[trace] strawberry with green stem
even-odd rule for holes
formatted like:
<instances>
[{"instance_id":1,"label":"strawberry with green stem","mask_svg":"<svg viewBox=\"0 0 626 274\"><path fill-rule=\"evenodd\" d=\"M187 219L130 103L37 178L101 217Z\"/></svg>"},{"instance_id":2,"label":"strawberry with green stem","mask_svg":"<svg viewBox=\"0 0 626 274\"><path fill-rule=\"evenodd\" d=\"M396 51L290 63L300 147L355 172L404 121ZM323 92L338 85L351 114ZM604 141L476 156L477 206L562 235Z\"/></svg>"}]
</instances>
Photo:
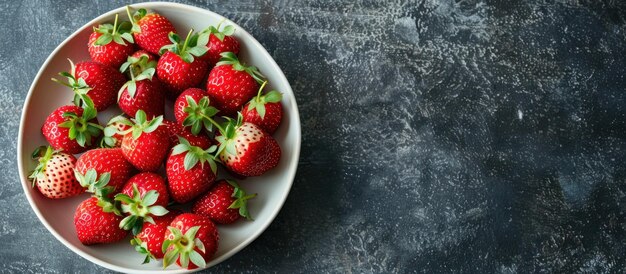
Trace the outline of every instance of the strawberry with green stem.
<instances>
[{"instance_id":1,"label":"strawberry with green stem","mask_svg":"<svg viewBox=\"0 0 626 274\"><path fill-rule=\"evenodd\" d=\"M115 103L117 92L126 80L123 74L119 72L115 69L97 62L88 61L75 64L69 59L70 65L70 72L60 72L59 75L67 78L67 83L54 78L51 80L68 87L74 91L74 105L82 107L95 107L97 111L102 111Z\"/></svg>"},{"instance_id":2,"label":"strawberry with green stem","mask_svg":"<svg viewBox=\"0 0 626 274\"><path fill-rule=\"evenodd\" d=\"M128 231L121 229L118 225L123 218L118 207L114 202L104 197L91 197L80 204L77 208L74 215L74 223L77 236L80 242L85 245L101 244L106 243L111 243L119 241L123 239L128 235Z\"/></svg>"},{"instance_id":3,"label":"strawberry with green stem","mask_svg":"<svg viewBox=\"0 0 626 274\"><path fill-rule=\"evenodd\" d=\"M276 140L269 134L256 125L248 122L244 122L240 112L236 120L228 117L224 117L227 121L224 125L220 125L211 118L206 118L218 129L220 134L214 138L219 142L219 146L215 154L221 161L227 169L239 175L248 177L261 175L270 170L278 165L281 155L281 149Z\"/></svg>"},{"instance_id":4,"label":"strawberry with green stem","mask_svg":"<svg viewBox=\"0 0 626 274\"><path fill-rule=\"evenodd\" d=\"M208 46L208 50L206 54L200 57L200 58L208 63L210 67L214 67L219 60L220 60L221 56L220 54L224 52L231 52L236 55L239 53L240 47L238 40L231 35L235 32L235 28L231 25L227 25L221 31L220 29L224 20L223 20L216 26L211 26L201 32L202 33L209 33L210 35Z\"/></svg>"},{"instance_id":5,"label":"strawberry with green stem","mask_svg":"<svg viewBox=\"0 0 626 274\"><path fill-rule=\"evenodd\" d=\"M234 180L220 180L207 192L197 199L193 206L192 211L194 213L206 216L216 223L221 224L230 224L243 217L249 220L252 220L247 207L247 202L248 200L257 196L257 194L246 194L245 190L238 185Z\"/></svg>"},{"instance_id":6,"label":"strawberry with green stem","mask_svg":"<svg viewBox=\"0 0 626 274\"><path fill-rule=\"evenodd\" d=\"M125 159L121 148L98 148L96 149L92 149L82 154L78 159L75 166L75 171L79 174L85 175L90 170L94 170L99 174L110 173L110 181L107 185L113 188L111 193L114 194L120 191L124 185L135 172L135 169L132 164Z\"/></svg>"},{"instance_id":7,"label":"strawberry with green stem","mask_svg":"<svg viewBox=\"0 0 626 274\"><path fill-rule=\"evenodd\" d=\"M129 21L124 21L118 24L118 16L116 13L114 24L103 24L94 29L93 33L90 35L88 43L88 50L92 60L112 67L117 69L121 64L125 62L126 58L134 52L135 50L133 37L130 32L132 25Z\"/></svg>"},{"instance_id":8,"label":"strawberry with green stem","mask_svg":"<svg viewBox=\"0 0 626 274\"><path fill-rule=\"evenodd\" d=\"M32 187L37 187L40 192L45 196L52 199L59 199L71 197L81 194L84 190L74 176L73 171L76 161L76 159L73 155L58 151L53 150L50 146L43 146L36 148L32 155L32 159L38 161L38 164L29 176L32 181Z\"/></svg>"},{"instance_id":9,"label":"strawberry with green stem","mask_svg":"<svg viewBox=\"0 0 626 274\"><path fill-rule=\"evenodd\" d=\"M92 142L93 138L100 136L102 129L97 120L97 112L94 108L88 107L84 109L77 106L68 105L58 108L47 117L42 128L42 133L46 139L55 150L62 150L67 153L74 154L83 152L90 148L96 142Z\"/></svg>"},{"instance_id":10,"label":"strawberry with green stem","mask_svg":"<svg viewBox=\"0 0 626 274\"><path fill-rule=\"evenodd\" d=\"M156 171L161 165L169 150L169 133L166 127L162 126L163 116L158 116L148 122L146 114L143 110L138 110L133 120L134 124L125 135L122 142L122 150L124 157L138 169L142 171Z\"/></svg>"},{"instance_id":11,"label":"strawberry with green stem","mask_svg":"<svg viewBox=\"0 0 626 274\"><path fill-rule=\"evenodd\" d=\"M217 250L219 242L219 234L215 225L206 217L201 215L189 213L185 213L179 215L173 220L165 234L165 239L163 243L162 250L165 254L163 258L163 267L166 268L175 262L181 267L189 269L202 268L206 267L206 262L212 258Z\"/></svg>"},{"instance_id":12,"label":"strawberry with green stem","mask_svg":"<svg viewBox=\"0 0 626 274\"><path fill-rule=\"evenodd\" d=\"M190 129L193 135L198 135L204 126L209 133L213 128L211 123L204 117L212 117L219 112L215 107L210 106L209 98L203 90L195 88L191 88L184 91L177 99L174 105L174 114L179 124Z\"/></svg>"},{"instance_id":13,"label":"strawberry with green stem","mask_svg":"<svg viewBox=\"0 0 626 274\"><path fill-rule=\"evenodd\" d=\"M193 34L192 28L183 42L176 33L169 33L169 38L173 44L163 46L160 51L162 55L157 64L157 75L168 91L169 98L177 98L180 93L186 89L199 86L204 81L209 68L207 63L197 58L205 54L208 49L206 45L209 39L208 34Z\"/></svg>"},{"instance_id":14,"label":"strawberry with green stem","mask_svg":"<svg viewBox=\"0 0 626 274\"><path fill-rule=\"evenodd\" d=\"M231 52L220 53L222 57L210 73L207 82L207 91L211 100L220 111L225 115L229 116L234 115L240 110L243 105L256 95L259 88L259 84L265 82L264 77L255 66L247 66L241 63L235 54Z\"/></svg>"},{"instance_id":15,"label":"strawberry with green stem","mask_svg":"<svg viewBox=\"0 0 626 274\"><path fill-rule=\"evenodd\" d=\"M167 18L157 13L148 13L147 10L142 8L132 13L130 7L126 6L127 14L132 24L131 32L135 40L135 43L141 48L153 54L159 54L160 49L164 46L168 45L170 42L168 37L169 33L176 33L176 29Z\"/></svg>"},{"instance_id":16,"label":"strawberry with green stem","mask_svg":"<svg viewBox=\"0 0 626 274\"><path fill-rule=\"evenodd\" d=\"M167 191L164 180L160 180L158 185L153 185L148 187L156 189L149 189L143 188L141 193L136 184L142 182L131 182L130 186L132 189L132 196L127 194L128 190L124 191L115 196L115 200L121 202L121 209L127 216L120 222L119 227L125 230L131 230L133 235L139 234L142 229L144 222L155 224L153 216L163 216L169 212L164 206L166 206L169 199L166 198L165 203L157 204L160 196L164 198L167 194ZM140 176L146 177L144 173L137 175ZM160 176L153 174L148 174L148 176Z\"/></svg>"},{"instance_id":17,"label":"strawberry with green stem","mask_svg":"<svg viewBox=\"0 0 626 274\"><path fill-rule=\"evenodd\" d=\"M121 110L133 118L138 110L143 110L150 119L156 116L163 115L165 102L164 88L158 79L154 77L156 62L149 60L149 54L143 54L138 57L130 56L126 62L119 68L121 72L127 71L132 79L125 83L119 91L118 104Z\"/></svg>"},{"instance_id":18,"label":"strawberry with green stem","mask_svg":"<svg viewBox=\"0 0 626 274\"><path fill-rule=\"evenodd\" d=\"M206 191L211 187L215 180L217 172L217 167L212 154L218 148L214 145L205 150L201 147L193 146L185 139L179 136L179 144L174 146L166 163L166 171L169 183L168 187L173 200L179 203L185 203L190 201L197 197Z\"/></svg>"},{"instance_id":19,"label":"strawberry with green stem","mask_svg":"<svg viewBox=\"0 0 626 274\"><path fill-rule=\"evenodd\" d=\"M282 100L282 94L275 90L273 90L262 96L262 91L268 81L264 81L260 88L257 95L244 106L242 111L243 121L255 124L267 132L273 134L281 122L283 113L280 101Z\"/></svg>"}]
</instances>

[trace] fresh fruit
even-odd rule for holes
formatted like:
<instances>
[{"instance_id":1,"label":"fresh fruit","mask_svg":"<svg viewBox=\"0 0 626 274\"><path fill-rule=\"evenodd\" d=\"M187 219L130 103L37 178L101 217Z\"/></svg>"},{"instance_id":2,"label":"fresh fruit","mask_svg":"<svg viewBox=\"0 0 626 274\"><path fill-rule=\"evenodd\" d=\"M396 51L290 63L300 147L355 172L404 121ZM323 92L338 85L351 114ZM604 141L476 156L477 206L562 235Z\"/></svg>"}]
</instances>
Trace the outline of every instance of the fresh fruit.
<instances>
[{"instance_id":1,"label":"fresh fruit","mask_svg":"<svg viewBox=\"0 0 626 274\"><path fill-rule=\"evenodd\" d=\"M160 166L166 156L169 149L169 134L166 128L162 125L163 117L159 116L148 122L145 111L139 110L133 120L134 124L128 133L124 137L122 143L122 151L125 158L138 169L142 171L156 171Z\"/></svg>"},{"instance_id":2,"label":"fresh fruit","mask_svg":"<svg viewBox=\"0 0 626 274\"><path fill-rule=\"evenodd\" d=\"M107 185L113 188L113 193L119 192L135 171L133 165L126 160L124 156L121 148L99 148L90 150L81 155L75 165L75 171L85 177L89 170L95 170L96 174L101 176L105 173L110 173L110 179ZM90 183L82 183L87 185Z\"/></svg>"},{"instance_id":3,"label":"fresh fruit","mask_svg":"<svg viewBox=\"0 0 626 274\"><path fill-rule=\"evenodd\" d=\"M127 57L135 51L134 40L130 32L132 25L126 21L118 23L118 16L116 13L114 24L103 24L94 29L93 33L90 35L88 43L88 50L92 60L112 67L116 69L120 67L120 65L126 61Z\"/></svg>"},{"instance_id":4,"label":"fresh fruit","mask_svg":"<svg viewBox=\"0 0 626 274\"><path fill-rule=\"evenodd\" d=\"M189 141L192 146L196 146L206 150L212 145L212 140L206 135L202 134L194 135L188 130L176 122L171 121L167 120L164 120L163 123L168 130L170 138L170 144L172 147L179 144L179 136Z\"/></svg>"},{"instance_id":5,"label":"fresh fruit","mask_svg":"<svg viewBox=\"0 0 626 274\"><path fill-rule=\"evenodd\" d=\"M168 36L169 33L176 33L176 29L168 19L157 13L149 13L143 8L136 11L131 15L131 11L129 6L126 6L127 14L133 25L131 31L135 40L135 43L141 48L153 54L159 54L160 49L170 43Z\"/></svg>"},{"instance_id":6,"label":"fresh fruit","mask_svg":"<svg viewBox=\"0 0 626 274\"><path fill-rule=\"evenodd\" d=\"M144 264L150 262L151 259L159 259L163 258L164 254L162 247L167 228L170 224L181 212L177 210L173 210L163 216L157 216L153 217L154 224L149 222L144 222L141 232L134 237L130 242L135 248L136 251L146 256L143 262Z\"/></svg>"},{"instance_id":7,"label":"fresh fruit","mask_svg":"<svg viewBox=\"0 0 626 274\"><path fill-rule=\"evenodd\" d=\"M109 202L95 197L91 197L80 204L77 208L74 215L74 223L78 238L83 245L88 245L117 242L125 238L129 233L125 230L121 229L118 225L123 218L117 209Z\"/></svg>"},{"instance_id":8,"label":"fresh fruit","mask_svg":"<svg viewBox=\"0 0 626 274\"><path fill-rule=\"evenodd\" d=\"M157 75L168 91L168 96L173 99L177 98L180 93L186 89L199 86L205 78L209 68L207 63L195 57L204 55L208 49L206 46L208 42L208 34L198 35L192 35L193 30L191 30L182 44L180 37L174 33L170 33L169 38L172 44L163 47L160 51L162 55L157 64Z\"/></svg>"},{"instance_id":9,"label":"fresh fruit","mask_svg":"<svg viewBox=\"0 0 626 274\"><path fill-rule=\"evenodd\" d=\"M220 157L221 162L231 171L237 174L248 177L261 175L278 165L281 154L281 150L276 140L270 135L254 124L250 123L243 123L241 113L239 113L237 120L225 117L228 121L225 126L221 126L212 119L209 120L218 128L220 135L215 138L219 145L216 155Z\"/></svg>"},{"instance_id":10,"label":"fresh fruit","mask_svg":"<svg viewBox=\"0 0 626 274\"><path fill-rule=\"evenodd\" d=\"M209 98L204 90L196 88L191 88L184 91L175 102L174 107L174 111L175 117L178 123L183 126L189 128L194 135L198 135L203 127L212 132L212 124L207 119L207 117L212 117L219 111L210 105Z\"/></svg>"},{"instance_id":11,"label":"fresh fruit","mask_svg":"<svg viewBox=\"0 0 626 274\"><path fill-rule=\"evenodd\" d=\"M42 128L42 133L50 144L55 150L62 150L67 153L74 154L80 153L85 151L95 143L94 137L100 136L102 128L98 123L96 116L97 114L96 109L88 107L84 109L77 106L68 105L60 107L51 113L46 119Z\"/></svg>"},{"instance_id":12,"label":"fresh fruit","mask_svg":"<svg viewBox=\"0 0 626 274\"><path fill-rule=\"evenodd\" d=\"M32 158L38 161L38 165L29 176L33 183L33 187L37 186L40 192L45 196L52 199L59 199L71 197L81 194L84 190L74 176L73 171L76 162L76 158L72 155L58 151L54 151L50 146L43 146L36 149L32 154Z\"/></svg>"},{"instance_id":13,"label":"fresh fruit","mask_svg":"<svg viewBox=\"0 0 626 274\"><path fill-rule=\"evenodd\" d=\"M216 179L217 168L211 153L215 152L218 147L212 146L204 151L201 147L192 146L185 138L180 138L178 145L174 146L166 164L166 170L168 181L169 190L173 200L179 203L186 203L197 197L209 189Z\"/></svg>"},{"instance_id":14,"label":"fresh fruit","mask_svg":"<svg viewBox=\"0 0 626 274\"><path fill-rule=\"evenodd\" d=\"M246 102L256 95L259 88L259 83L264 81L264 76L260 74L257 68L253 66L246 66L240 63L236 55L231 52L221 53L222 58L210 72L207 82L207 91L210 97L211 101L222 114L230 116L236 114Z\"/></svg>"},{"instance_id":15,"label":"fresh fruit","mask_svg":"<svg viewBox=\"0 0 626 274\"><path fill-rule=\"evenodd\" d=\"M112 148L121 147L122 139L124 135L124 132L131 128L132 122L121 114L110 119L103 131L104 135L100 142L100 146L104 148Z\"/></svg>"},{"instance_id":16,"label":"fresh fruit","mask_svg":"<svg viewBox=\"0 0 626 274\"><path fill-rule=\"evenodd\" d=\"M189 213L184 213L179 215L173 220L165 234L165 240L163 243L163 250L165 254L163 260L163 266L166 268L176 261L179 266L189 269L202 268L206 266L206 262L212 258L217 250L219 239L219 234L215 225L205 216Z\"/></svg>"},{"instance_id":17,"label":"fresh fruit","mask_svg":"<svg viewBox=\"0 0 626 274\"><path fill-rule=\"evenodd\" d=\"M273 90L263 96L262 93L263 87L267 84L266 80L262 85L257 95L244 106L242 111L243 121L255 124L268 133L273 134L281 122L283 113L280 101L282 100L282 94L277 91Z\"/></svg>"},{"instance_id":18,"label":"fresh fruit","mask_svg":"<svg viewBox=\"0 0 626 274\"><path fill-rule=\"evenodd\" d=\"M221 23L221 22L215 27L211 26L201 32L210 34L207 53L200 57L203 60L209 64L209 67L213 67L220 60L221 56L220 54L224 52L231 52L237 55L240 48L238 40L231 36L234 33L235 29L232 25L228 25L224 27L220 32Z\"/></svg>"},{"instance_id":19,"label":"fresh fruit","mask_svg":"<svg viewBox=\"0 0 626 274\"><path fill-rule=\"evenodd\" d=\"M156 64L154 61L150 62L148 54L143 54L138 57L128 56L128 61L121 66L120 71L128 71L131 79L122 86L120 90L118 103L121 110L129 116L134 117L137 111L141 109L145 112L150 119L156 116L163 115L165 102L165 92L159 80L154 76Z\"/></svg>"},{"instance_id":20,"label":"fresh fruit","mask_svg":"<svg viewBox=\"0 0 626 274\"><path fill-rule=\"evenodd\" d=\"M220 180L206 193L204 194L194 203L192 211L194 213L206 216L216 223L221 224L229 224L234 222L241 217L252 220L247 208L247 200L248 200L256 196L256 194L246 195L245 191L233 180Z\"/></svg>"},{"instance_id":21,"label":"fresh fruit","mask_svg":"<svg viewBox=\"0 0 626 274\"><path fill-rule=\"evenodd\" d=\"M165 208L169 202L169 197L165 180L158 175L153 173L145 172L132 177L126 184L121 192L115 196L115 200L121 202L121 211L127 215L119 224L121 228L132 231L133 235L137 235L142 229L145 222L154 224L153 216L162 216L168 213Z\"/></svg>"},{"instance_id":22,"label":"fresh fruit","mask_svg":"<svg viewBox=\"0 0 626 274\"><path fill-rule=\"evenodd\" d=\"M72 89L75 93L74 100L74 104L78 106L85 107L90 106L95 107L97 111L102 111L115 103L118 90L119 90L126 80L123 74L116 69L97 62L87 61L75 64L69 59L70 65L70 72L62 72L58 75L68 78L66 83L54 78L52 80L68 87Z\"/></svg>"}]
</instances>

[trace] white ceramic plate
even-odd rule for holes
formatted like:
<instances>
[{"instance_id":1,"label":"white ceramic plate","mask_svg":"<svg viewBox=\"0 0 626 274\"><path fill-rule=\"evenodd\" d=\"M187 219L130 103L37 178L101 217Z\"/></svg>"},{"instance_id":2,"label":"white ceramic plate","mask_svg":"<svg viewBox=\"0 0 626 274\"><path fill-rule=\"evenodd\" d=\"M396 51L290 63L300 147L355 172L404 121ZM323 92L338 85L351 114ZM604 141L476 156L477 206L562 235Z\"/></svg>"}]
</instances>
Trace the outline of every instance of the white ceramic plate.
<instances>
[{"instance_id":1,"label":"white ceramic plate","mask_svg":"<svg viewBox=\"0 0 626 274\"><path fill-rule=\"evenodd\" d=\"M98 17L85 25L60 44L45 61L32 84L24 104L18 139L18 166L24 191L27 198L34 211L44 225L56 238L71 250L88 260L107 268L121 272L144 273L159 271L166 273L184 273L192 271L181 269L175 265L163 270L160 261L142 265L142 256L133 250L127 240L107 245L84 246L77 239L73 222L73 214L78 204L89 196L85 194L77 197L61 200L47 199L30 186L27 176L36 164L30 159L30 155L37 146L48 144L40 132L46 116L59 106L70 104L72 97L72 91L51 81L50 77L56 77L58 72L69 70L68 57L76 62L88 60L87 42L93 26L106 22L112 22L116 13L122 18L126 18L124 6ZM256 65L269 80L269 90L276 89L284 94L283 101L284 116L280 127L274 135L281 147L283 153L278 167L258 178L249 178L240 182L249 193L259 193L258 197L249 201L250 211L255 221L240 221L228 226L218 226L220 237L219 248L213 259L208 263L209 267L221 262L233 255L257 238L267 227L279 212L290 190L296 170L299 156L301 137L299 115L294 95L288 82L281 70L269 54L252 36L239 26L227 20L224 24L230 24L236 27L235 37L241 42L240 58L246 63ZM210 25L215 25L223 19L221 15L199 8L181 4L156 2L131 5L134 9L145 8L162 14L172 22L180 33L185 33L191 28L201 30ZM100 123L104 123L113 115L121 113L118 109L113 108L99 114ZM169 119L173 118L169 112Z\"/></svg>"}]
</instances>

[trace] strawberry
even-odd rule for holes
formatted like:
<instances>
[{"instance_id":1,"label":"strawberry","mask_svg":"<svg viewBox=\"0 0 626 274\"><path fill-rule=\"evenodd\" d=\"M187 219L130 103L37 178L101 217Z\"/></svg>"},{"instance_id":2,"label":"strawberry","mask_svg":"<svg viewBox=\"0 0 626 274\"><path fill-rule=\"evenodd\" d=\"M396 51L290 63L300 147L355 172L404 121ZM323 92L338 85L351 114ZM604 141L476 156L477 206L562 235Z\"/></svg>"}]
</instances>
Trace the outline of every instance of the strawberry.
<instances>
[{"instance_id":1,"label":"strawberry","mask_svg":"<svg viewBox=\"0 0 626 274\"><path fill-rule=\"evenodd\" d=\"M146 255L143 264L150 262L150 259L161 259L164 255L162 249L165 233L167 228L177 215L181 215L180 211L175 210L170 212L163 216L157 216L153 217L154 224L148 222L144 223L141 232L131 239L131 245L135 246L135 250L141 254Z\"/></svg>"},{"instance_id":2,"label":"strawberry","mask_svg":"<svg viewBox=\"0 0 626 274\"><path fill-rule=\"evenodd\" d=\"M256 194L246 195L245 191L234 181L230 180L219 180L208 192L204 194L194 203L192 211L197 214L203 215L208 217L214 222L220 224L229 224L234 222L241 217L244 217L249 220L253 220L252 219L247 209L247 200L248 200L256 196Z\"/></svg>"},{"instance_id":3,"label":"strawberry","mask_svg":"<svg viewBox=\"0 0 626 274\"><path fill-rule=\"evenodd\" d=\"M76 161L76 159L73 155L53 150L50 146L43 146L38 148L33 152L32 157L34 160L38 160L38 164L29 177L33 182L33 188L36 185L40 192L45 196L52 199L61 199L75 196L83 193L83 189L74 176L73 171Z\"/></svg>"},{"instance_id":4,"label":"strawberry","mask_svg":"<svg viewBox=\"0 0 626 274\"><path fill-rule=\"evenodd\" d=\"M281 122L283 113L280 101L282 100L282 94L277 91L273 90L264 95L261 94L263 87L267 84L266 80L262 85L257 95L244 106L242 112L243 118L243 122L247 122L255 124L268 133L273 134Z\"/></svg>"},{"instance_id":5,"label":"strawberry","mask_svg":"<svg viewBox=\"0 0 626 274\"><path fill-rule=\"evenodd\" d=\"M110 173L110 181L108 182L108 186L112 187L114 193L121 191L123 186L133 174L135 170L132 164L125 159L121 148L101 148L90 150L81 155L76 163L75 168L76 173L82 176L85 176L89 170L94 170L96 174L101 176L105 173ZM79 180L81 184L86 186L90 185L89 180L83 181Z\"/></svg>"},{"instance_id":6,"label":"strawberry","mask_svg":"<svg viewBox=\"0 0 626 274\"><path fill-rule=\"evenodd\" d=\"M127 78L131 78L130 71L132 71L134 75L138 75L142 72L150 68L155 68L158 61L158 57L144 50L138 50L131 55L120 67L120 71L127 70L127 66L131 68L126 74ZM141 60L141 62L137 62L143 57L145 57L145 60ZM133 66L129 65L133 64Z\"/></svg>"},{"instance_id":7,"label":"strawberry","mask_svg":"<svg viewBox=\"0 0 626 274\"><path fill-rule=\"evenodd\" d=\"M122 115L118 115L110 119L103 131L104 137L101 139L100 146L107 149L107 147L112 148L121 147L122 139L124 135L124 132L131 128L132 122Z\"/></svg>"},{"instance_id":8,"label":"strawberry","mask_svg":"<svg viewBox=\"0 0 626 274\"><path fill-rule=\"evenodd\" d=\"M207 82L207 91L211 100L215 105L223 114L228 116L236 114L244 104L257 94L259 87L257 82L262 83L264 76L260 74L257 68L253 66L246 66L240 63L236 55L231 52L221 53L222 58L210 72Z\"/></svg>"},{"instance_id":9,"label":"strawberry","mask_svg":"<svg viewBox=\"0 0 626 274\"><path fill-rule=\"evenodd\" d=\"M211 119L212 123L219 129L220 135L215 138L219 145L216 155L220 157L221 162L231 171L242 176L259 176L278 165L281 154L281 150L276 140L270 135L254 124L250 123L243 123L241 113L236 121L230 118L225 117L228 121L224 127L220 126Z\"/></svg>"},{"instance_id":10,"label":"strawberry","mask_svg":"<svg viewBox=\"0 0 626 274\"><path fill-rule=\"evenodd\" d=\"M164 179L160 176L153 173L145 172L137 175L128 180L121 193L115 195L115 200L121 202L121 209L127 216L121 222L119 226L126 230L132 230L133 235L137 235L142 229L144 222L150 223L154 224L153 216L163 216L169 212L164 208L169 202L169 195L167 191L167 187Z\"/></svg>"},{"instance_id":11,"label":"strawberry","mask_svg":"<svg viewBox=\"0 0 626 274\"><path fill-rule=\"evenodd\" d=\"M181 126L189 127L193 135L198 135L204 126L208 131L212 131L212 124L205 118L214 116L219 111L210 105L209 98L204 90L196 88L191 88L184 91L176 100L174 106L174 113L177 121Z\"/></svg>"},{"instance_id":12,"label":"strawberry","mask_svg":"<svg viewBox=\"0 0 626 274\"><path fill-rule=\"evenodd\" d=\"M180 138L178 145L174 146L166 164L166 171L169 184L169 190L173 200L179 203L185 203L200 195L209 189L214 182L216 177L217 168L211 153L215 152L217 146L212 146L204 151L201 147L192 146L185 138ZM204 164L208 161L208 165Z\"/></svg>"},{"instance_id":13,"label":"strawberry","mask_svg":"<svg viewBox=\"0 0 626 274\"><path fill-rule=\"evenodd\" d=\"M127 62L123 64L120 69L123 72L128 70L131 78L131 80L125 83L120 90L118 103L121 110L129 116L134 117L137 111L141 109L147 114L148 118L152 118L156 116L163 115L164 111L165 99L164 90L159 80L153 76L155 72L156 61L149 61L149 55L145 54L138 57L129 56Z\"/></svg>"},{"instance_id":14,"label":"strawberry","mask_svg":"<svg viewBox=\"0 0 626 274\"><path fill-rule=\"evenodd\" d=\"M119 228L119 223L123 218L117 209L108 201L95 197L91 197L80 204L77 208L74 215L74 223L78 238L83 245L88 245L117 242L125 238L129 233L125 230Z\"/></svg>"},{"instance_id":15,"label":"strawberry","mask_svg":"<svg viewBox=\"0 0 626 274\"><path fill-rule=\"evenodd\" d=\"M123 74L116 69L97 62L87 61L75 64L69 59L70 65L70 72L61 72L59 75L67 78L68 82L66 83L54 78L52 80L68 87L72 89L75 93L74 100L75 105L84 107L88 106L95 107L97 111L102 111L115 103L118 90L120 89L126 80Z\"/></svg>"},{"instance_id":16,"label":"strawberry","mask_svg":"<svg viewBox=\"0 0 626 274\"><path fill-rule=\"evenodd\" d=\"M208 149L212 144L211 139L206 135L201 134L199 135L194 135L188 130L182 126L175 122L167 120L164 120L163 123L168 130L170 138L170 143L172 147L179 143L179 136L189 141L192 146L196 146L204 149Z\"/></svg>"},{"instance_id":17,"label":"strawberry","mask_svg":"<svg viewBox=\"0 0 626 274\"><path fill-rule=\"evenodd\" d=\"M98 28L94 28L94 32L90 35L88 43L88 50L92 60L112 67L116 69L135 51L134 41L133 37L130 33L131 24L127 22L123 22L118 25L118 16L116 13L114 24L103 24L98 26Z\"/></svg>"},{"instance_id":18,"label":"strawberry","mask_svg":"<svg viewBox=\"0 0 626 274\"><path fill-rule=\"evenodd\" d=\"M84 109L77 106L68 105L60 107L55 110L47 117L42 128L42 132L44 136L50 144L56 150L62 150L67 153L74 154L83 152L90 148L96 142L92 142L93 137L97 137L101 134L102 128L99 124L96 117L97 113L94 108L88 107Z\"/></svg>"},{"instance_id":19,"label":"strawberry","mask_svg":"<svg viewBox=\"0 0 626 274\"><path fill-rule=\"evenodd\" d=\"M159 54L160 49L164 46L171 44L168 37L169 33L176 33L176 29L166 17L156 13L149 13L143 8L138 10L131 15L131 11L129 6L126 7L128 16L133 25L131 31L135 40L135 43L141 48L153 54Z\"/></svg>"},{"instance_id":20,"label":"strawberry","mask_svg":"<svg viewBox=\"0 0 626 274\"><path fill-rule=\"evenodd\" d=\"M201 32L210 34L207 53L201 56L200 58L209 64L209 67L213 67L221 58L220 54L224 52L231 52L237 55L240 48L238 40L231 36L234 33L235 29L232 25L225 26L222 31L219 30L222 23L218 23L217 27L211 26Z\"/></svg>"},{"instance_id":21,"label":"strawberry","mask_svg":"<svg viewBox=\"0 0 626 274\"><path fill-rule=\"evenodd\" d=\"M189 213L184 213L179 215L173 220L165 234L165 240L163 243L163 250L165 253L163 260L163 265L165 269L175 261L179 266L189 269L202 268L206 267L206 262L212 258L217 250L219 239L219 234L215 225L205 216Z\"/></svg>"},{"instance_id":22,"label":"strawberry","mask_svg":"<svg viewBox=\"0 0 626 274\"><path fill-rule=\"evenodd\" d=\"M207 49L206 45L208 42L208 34L198 35L192 35L193 30L191 30L182 44L179 36L171 32L168 38L172 41L171 45L164 46L161 50L162 55L157 64L157 75L168 91L169 98L177 98L180 93L186 89L199 86L205 78L209 68L207 63L193 56L201 56L206 53Z\"/></svg>"},{"instance_id":23,"label":"strawberry","mask_svg":"<svg viewBox=\"0 0 626 274\"><path fill-rule=\"evenodd\" d=\"M122 143L122 150L124 157L138 169L142 171L156 171L160 166L166 156L169 149L169 134L166 128L162 124L163 117L159 116L147 122L146 113L141 110L137 111L131 131L124 136Z\"/></svg>"}]
</instances>

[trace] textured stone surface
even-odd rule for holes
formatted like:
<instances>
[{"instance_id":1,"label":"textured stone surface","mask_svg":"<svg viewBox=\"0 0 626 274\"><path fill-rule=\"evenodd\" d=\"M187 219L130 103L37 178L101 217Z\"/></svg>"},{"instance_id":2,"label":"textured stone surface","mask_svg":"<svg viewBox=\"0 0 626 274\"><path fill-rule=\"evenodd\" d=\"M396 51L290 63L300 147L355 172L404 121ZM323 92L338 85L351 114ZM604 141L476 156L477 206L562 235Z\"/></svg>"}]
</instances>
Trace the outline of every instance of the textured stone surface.
<instances>
[{"instance_id":1,"label":"textured stone surface","mask_svg":"<svg viewBox=\"0 0 626 274\"><path fill-rule=\"evenodd\" d=\"M262 236L243 251L215 268L215 272L478 272L626 272L625 190L626 69L626 7L622 1L559 0L527 1L428 0L412 1L276 1L187 1L225 15L251 32L268 50L287 75L300 105L303 135L302 156L293 189L280 215ZM30 83L46 57L64 38L97 15L127 3L119 1L2 1L0 23L4 39L0 39L0 182L0 242L0 272L44 273L107 272L66 249L41 225L27 203L18 182L15 151L21 107Z\"/></svg>"}]
</instances>

